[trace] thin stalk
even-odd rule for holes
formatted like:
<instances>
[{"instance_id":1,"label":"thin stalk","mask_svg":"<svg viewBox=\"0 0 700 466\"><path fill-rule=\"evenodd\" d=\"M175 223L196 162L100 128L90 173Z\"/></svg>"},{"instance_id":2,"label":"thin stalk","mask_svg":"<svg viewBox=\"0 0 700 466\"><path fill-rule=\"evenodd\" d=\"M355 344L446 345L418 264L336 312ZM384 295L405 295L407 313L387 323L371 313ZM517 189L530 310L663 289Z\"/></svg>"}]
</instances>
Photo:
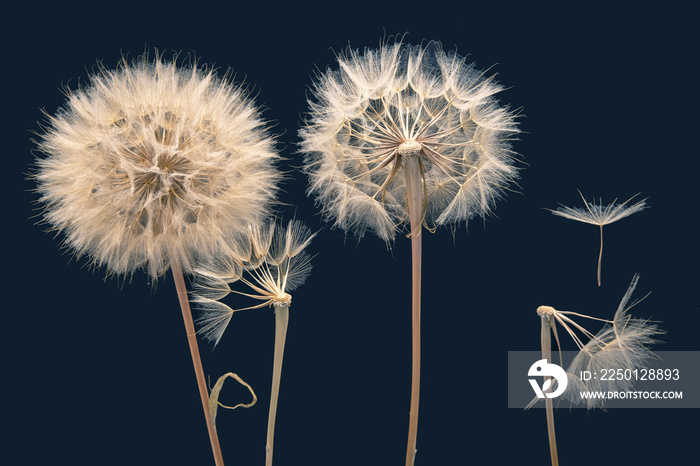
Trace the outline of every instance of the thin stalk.
<instances>
[{"instance_id":1,"label":"thin stalk","mask_svg":"<svg viewBox=\"0 0 700 466\"><path fill-rule=\"evenodd\" d=\"M556 445L553 406L552 398L546 397L545 402L547 425L551 460L552 462L552 466L558 466L558 455ZM551 339L550 328L554 325L549 315L541 315L541 342L542 358L546 359L547 363L551 363Z\"/></svg>"},{"instance_id":2,"label":"thin stalk","mask_svg":"<svg viewBox=\"0 0 700 466\"><path fill-rule=\"evenodd\" d=\"M286 305L275 305L275 342L274 351L273 374L271 392L271 399L269 411L266 450L266 466L272 466L273 452L274 433L279 391L280 386L283 357L289 318L289 307Z\"/></svg>"},{"instance_id":3,"label":"thin stalk","mask_svg":"<svg viewBox=\"0 0 700 466\"><path fill-rule=\"evenodd\" d=\"M602 262L603 244L603 225L600 225L600 248L598 262L597 274L598 286L602 285L601 284L601 266Z\"/></svg>"},{"instance_id":4,"label":"thin stalk","mask_svg":"<svg viewBox=\"0 0 700 466\"><path fill-rule=\"evenodd\" d=\"M180 263L175 259L171 259L171 268L181 309L185 326L188 342L200 395L204 411L210 441L216 465L223 466L223 459L217 433L216 428L211 418L209 408L209 396L197 343L195 330L184 278Z\"/></svg>"},{"instance_id":5,"label":"thin stalk","mask_svg":"<svg viewBox=\"0 0 700 466\"><path fill-rule=\"evenodd\" d=\"M422 198L423 194L419 154L410 154L403 157L407 200L410 222L412 253L412 379L408 438L406 458L406 466L413 466L415 459L416 451L419 405L420 377L420 358L421 352L420 344L421 310L421 271L422 249L421 241L423 202Z\"/></svg>"}]
</instances>

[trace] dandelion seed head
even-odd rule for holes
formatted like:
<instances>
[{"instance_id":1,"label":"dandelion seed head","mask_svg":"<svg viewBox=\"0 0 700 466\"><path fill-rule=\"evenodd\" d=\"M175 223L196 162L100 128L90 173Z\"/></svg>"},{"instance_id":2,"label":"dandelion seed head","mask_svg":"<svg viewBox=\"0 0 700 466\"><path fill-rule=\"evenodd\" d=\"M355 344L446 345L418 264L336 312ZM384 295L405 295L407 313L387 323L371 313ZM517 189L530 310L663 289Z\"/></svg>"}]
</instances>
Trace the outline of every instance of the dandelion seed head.
<instances>
[{"instance_id":1,"label":"dandelion seed head","mask_svg":"<svg viewBox=\"0 0 700 466\"><path fill-rule=\"evenodd\" d=\"M586 371L600 374L610 370L631 371L646 367L648 360L657 357L650 348L658 342L656 336L664 333L656 324L648 320L631 317L629 312L639 301L628 304L638 282L639 276L635 274L611 321L601 319L569 311L560 311L550 306L539 306L537 314L551 316L551 326L560 325L574 340L580 349L566 370L569 386L558 401L568 401L574 404L585 403L588 409L600 407L604 408L603 399L590 398L582 399L579 393L583 391L627 391L632 389L633 383L631 379L613 377L604 379L595 377L584 381L580 377L581 372ZM605 322L603 328L595 335L574 320L578 317ZM537 401L536 397L527 407L531 406ZM583 334L583 341L577 334Z\"/></svg>"},{"instance_id":2,"label":"dandelion seed head","mask_svg":"<svg viewBox=\"0 0 700 466\"><path fill-rule=\"evenodd\" d=\"M366 49L362 52L350 49L338 56L338 70L326 70L315 83L308 124L300 130L301 146L306 155L306 170L310 177L309 193L315 196L325 215L334 225L360 237L369 229L388 242L408 219L405 197L405 182L401 173L402 158L419 154L425 195L424 220L438 226L449 223L465 222L474 216L490 214L496 202L518 177L510 141L518 131L513 112L499 105L495 96L503 88L455 52L444 52L439 43L431 42L417 47L399 42L383 44L378 50Z\"/></svg>"},{"instance_id":3,"label":"dandelion seed head","mask_svg":"<svg viewBox=\"0 0 700 466\"><path fill-rule=\"evenodd\" d=\"M277 156L273 149L274 141L268 134L258 111L241 86L233 84L228 75L218 76L214 70L165 61L158 55L152 61L146 54L132 62L123 61L115 70L100 68L87 85L69 93L66 104L50 119L38 145L45 156L37 161L36 179L45 222L65 236L64 244L78 256L88 255L95 266L104 266L110 274L129 274L142 267L154 278L166 272L172 260L177 260L186 272L191 271L195 260L208 260L222 247L226 237L246 225L258 221L274 199L278 173L274 166Z\"/></svg>"},{"instance_id":4,"label":"dandelion seed head","mask_svg":"<svg viewBox=\"0 0 700 466\"><path fill-rule=\"evenodd\" d=\"M236 311L267 307L291 306L292 296L290 292L303 284L311 271L310 256L303 250L308 246L315 235L299 221L294 220L289 222L286 228L272 221L254 224L248 227L248 235L237 237L240 244L232 246L229 256L205 263L195 270L192 297L200 312L198 320L199 331L204 337L217 344ZM260 303L247 307L233 308L219 301L232 293L250 298Z\"/></svg>"}]
</instances>

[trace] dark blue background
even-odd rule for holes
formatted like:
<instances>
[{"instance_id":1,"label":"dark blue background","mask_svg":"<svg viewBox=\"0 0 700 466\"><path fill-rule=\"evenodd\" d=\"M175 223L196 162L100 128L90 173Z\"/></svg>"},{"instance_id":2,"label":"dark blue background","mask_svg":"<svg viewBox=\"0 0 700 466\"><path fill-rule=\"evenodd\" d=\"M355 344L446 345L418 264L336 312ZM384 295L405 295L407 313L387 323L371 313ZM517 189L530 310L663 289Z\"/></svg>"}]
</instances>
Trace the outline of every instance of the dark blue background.
<instances>
[{"instance_id":1,"label":"dark blue background","mask_svg":"<svg viewBox=\"0 0 700 466\"><path fill-rule=\"evenodd\" d=\"M149 7L120 2L90 7L59 6L8 10L3 34L4 150L5 243L3 345L3 424L7 427L0 456L2 464L152 464L213 465L180 313L170 275L153 288L142 273L127 282L114 280L59 251L59 241L34 224L32 183L24 179L33 158L32 131L38 131L43 109L52 114L65 101L59 87L85 82L97 60L113 68L123 52L134 58L147 48L195 54L201 62L232 70L254 88L255 97L280 135L280 150L293 176L284 184L285 219L294 215L319 232L309 251L316 255L312 275L294 294L279 404L275 449L275 465L403 465L410 393L410 249L408 240L400 236L390 249L373 235L359 242L325 226L305 192L307 180L298 170L297 137L314 71L335 65L334 50L377 45L383 36L408 32L407 42L435 39L495 73L505 87L500 100L523 111L521 140L514 145L524 161L519 191L498 204L495 217L452 231L443 229L424 237L423 366L417 465L549 464L544 412L506 409L506 355L509 350L538 350L540 326L535 310L540 304L610 318L634 274L641 273L636 297L652 292L633 314L663 322L665 350L699 350L698 245L697 38L690 28L690 13L673 1L658 7L585 5L549 8L472 2L415 4L329 3L322 6L250 4L170 3ZM650 409L598 412L557 410L556 421L561 464L655 464L698 454L696 410ZM200 341L205 370L212 379L234 370L256 389L260 402L251 410L219 411L218 427L226 464L263 465L274 329L271 309L237 313L218 348ZM602 287L595 286L598 228L555 217L542 208L582 205L576 189L607 202L641 193L652 207L606 228ZM221 398L227 405L249 400L246 392L228 381Z\"/></svg>"}]
</instances>

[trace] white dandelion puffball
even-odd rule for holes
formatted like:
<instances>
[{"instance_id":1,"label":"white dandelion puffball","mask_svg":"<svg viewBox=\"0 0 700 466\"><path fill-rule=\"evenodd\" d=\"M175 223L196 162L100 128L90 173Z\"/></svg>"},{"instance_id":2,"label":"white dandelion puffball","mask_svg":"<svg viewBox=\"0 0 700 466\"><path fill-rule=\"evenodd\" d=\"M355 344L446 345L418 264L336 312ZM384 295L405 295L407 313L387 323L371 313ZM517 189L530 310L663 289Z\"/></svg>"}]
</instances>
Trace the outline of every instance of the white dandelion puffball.
<instances>
[{"instance_id":1,"label":"white dandelion puffball","mask_svg":"<svg viewBox=\"0 0 700 466\"><path fill-rule=\"evenodd\" d=\"M366 49L363 54L352 49L338 57L339 69L326 71L315 83L307 125L300 130L301 146L306 155L306 170L310 177L309 193L315 195L326 216L334 221L334 225L359 236L369 229L388 242L393 238L399 226L407 222L406 187L402 170L402 157L419 156L424 200L422 218L429 226L465 222L474 216L485 216L518 175L510 141L518 131L512 110L500 106L494 95L503 89L453 50L447 53L435 42L414 46L398 43L382 45L378 50Z\"/></svg>"},{"instance_id":2,"label":"white dandelion puffball","mask_svg":"<svg viewBox=\"0 0 700 466\"><path fill-rule=\"evenodd\" d=\"M230 82L228 75L218 76L214 70L191 65L183 66L145 55L130 64L125 59L116 70L100 69L85 87L69 93L67 103L52 117L38 145L45 157L38 160L36 178L45 221L54 229L65 234L64 244L78 256L88 255L95 266L105 266L110 274L129 274L142 267L153 277L161 276L176 260L188 273L196 260L208 260L225 244L226 237L263 218L275 195L279 176L274 164L278 158L259 112L242 88Z\"/></svg>"},{"instance_id":3,"label":"white dandelion puffball","mask_svg":"<svg viewBox=\"0 0 700 466\"><path fill-rule=\"evenodd\" d=\"M299 221L294 220L289 222L286 228L275 222L257 224L251 227L247 236L238 238L242 243L235 248L236 256L223 255L195 270L192 296L192 300L201 312L198 322L200 329L205 338L218 344L234 313L238 311L260 308L268 306L290 306L292 297L289 293L304 283L311 271L311 256L304 250L316 235ZM248 307L234 309L220 301L232 292L259 301L259 303ZM244 292L233 288L228 285L240 282L250 290Z\"/></svg>"}]
</instances>

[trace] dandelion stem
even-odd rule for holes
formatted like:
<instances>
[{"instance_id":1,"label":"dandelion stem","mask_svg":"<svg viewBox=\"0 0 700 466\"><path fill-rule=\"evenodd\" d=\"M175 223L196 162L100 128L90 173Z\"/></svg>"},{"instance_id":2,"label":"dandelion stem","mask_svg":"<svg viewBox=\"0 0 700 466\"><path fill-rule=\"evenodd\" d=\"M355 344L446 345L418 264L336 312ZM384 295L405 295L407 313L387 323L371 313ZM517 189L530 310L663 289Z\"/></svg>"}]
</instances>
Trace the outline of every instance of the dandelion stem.
<instances>
[{"instance_id":1,"label":"dandelion stem","mask_svg":"<svg viewBox=\"0 0 700 466\"><path fill-rule=\"evenodd\" d=\"M273 452L274 433L280 383L284 349L289 317L289 307L286 305L275 305L275 340L273 370L271 397L268 420L266 452L266 466L272 466Z\"/></svg>"},{"instance_id":2,"label":"dandelion stem","mask_svg":"<svg viewBox=\"0 0 700 466\"><path fill-rule=\"evenodd\" d=\"M406 192L410 221L412 249L412 376L409 427L406 460L406 466L413 466L416 452L419 404L420 376L420 365L421 289L421 272L422 246L421 241L423 200L422 195L423 191L421 186L422 180L419 156L412 154L404 157L404 174L406 182Z\"/></svg>"},{"instance_id":3,"label":"dandelion stem","mask_svg":"<svg viewBox=\"0 0 700 466\"><path fill-rule=\"evenodd\" d=\"M602 262L603 244L603 225L600 225L600 248L598 261L597 278L598 282L598 286L602 285L601 284L601 266Z\"/></svg>"},{"instance_id":4,"label":"dandelion stem","mask_svg":"<svg viewBox=\"0 0 700 466\"><path fill-rule=\"evenodd\" d=\"M171 260L171 268L182 313L198 386L201 399L203 406L207 427L216 465L223 466L223 459L215 426L211 419L209 408L209 396L196 338L196 334L192 317L187 291L181 266L177 259L174 256Z\"/></svg>"},{"instance_id":5,"label":"dandelion stem","mask_svg":"<svg viewBox=\"0 0 700 466\"><path fill-rule=\"evenodd\" d=\"M545 402L547 425L551 460L552 462L552 466L558 466L558 455L556 445L554 422L553 403L551 398L546 397ZM542 358L546 359L547 363L551 363L551 341L550 328L553 328L554 323L549 315L541 315L541 344Z\"/></svg>"}]
</instances>

